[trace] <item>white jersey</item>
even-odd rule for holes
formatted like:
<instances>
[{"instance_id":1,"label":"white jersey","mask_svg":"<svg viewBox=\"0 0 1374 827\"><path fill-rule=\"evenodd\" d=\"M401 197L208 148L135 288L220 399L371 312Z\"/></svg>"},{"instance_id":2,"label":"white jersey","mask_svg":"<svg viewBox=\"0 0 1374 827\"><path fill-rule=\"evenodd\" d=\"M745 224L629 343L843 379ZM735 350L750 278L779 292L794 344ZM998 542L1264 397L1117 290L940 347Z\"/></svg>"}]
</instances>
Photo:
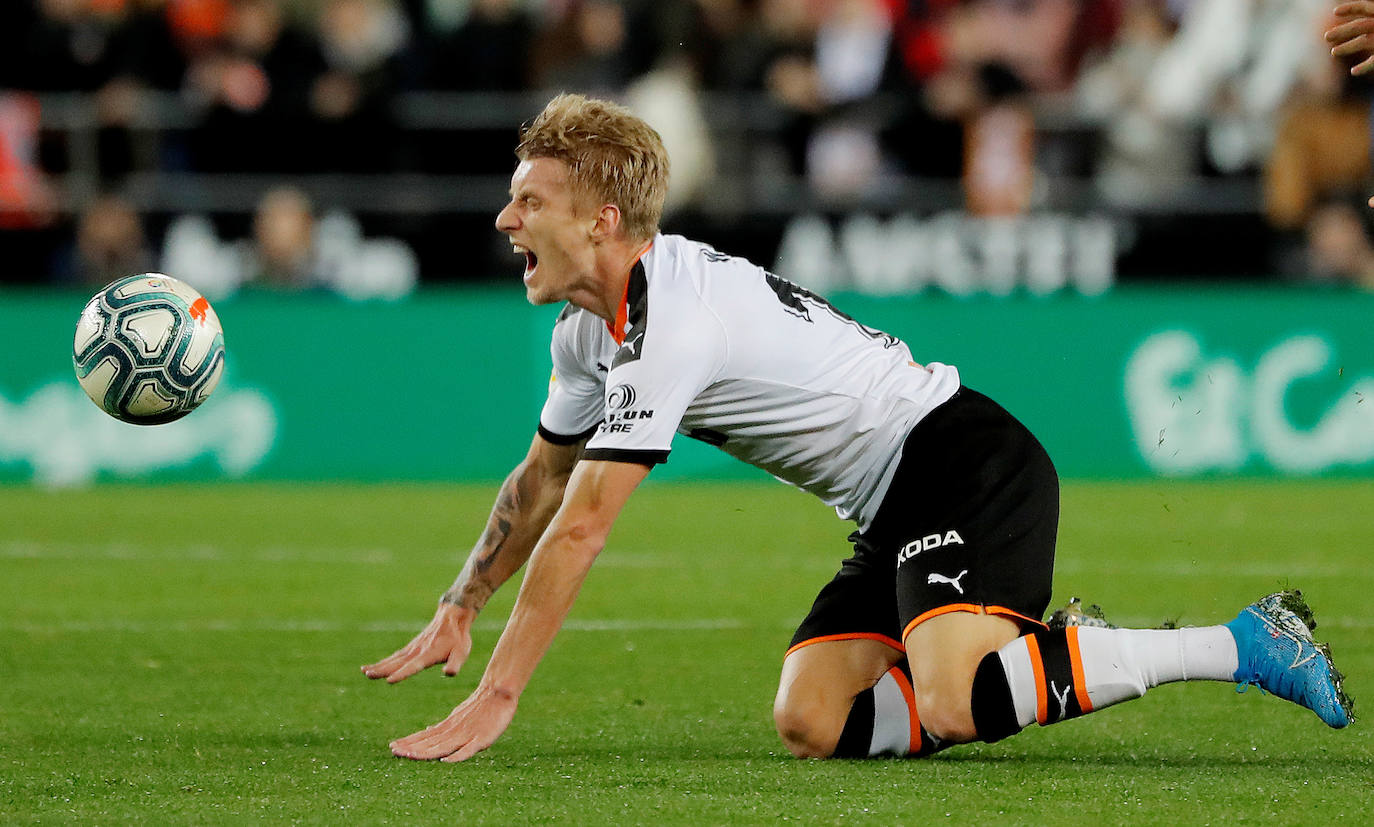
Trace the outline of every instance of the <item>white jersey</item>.
<instances>
[{"instance_id":1,"label":"white jersey","mask_svg":"<svg viewBox=\"0 0 1374 827\"><path fill-rule=\"evenodd\" d=\"M592 432L583 458L652 464L665 461L677 432L716 445L727 453L814 494L865 530L871 522L896 469L905 437L920 419L955 394L960 382L956 368L938 363L916 364L904 342L856 322L818 296L741 259L678 236L658 235L633 269L614 325L569 304L555 324L552 342L554 375L540 421L541 435L566 443Z\"/></svg>"}]
</instances>

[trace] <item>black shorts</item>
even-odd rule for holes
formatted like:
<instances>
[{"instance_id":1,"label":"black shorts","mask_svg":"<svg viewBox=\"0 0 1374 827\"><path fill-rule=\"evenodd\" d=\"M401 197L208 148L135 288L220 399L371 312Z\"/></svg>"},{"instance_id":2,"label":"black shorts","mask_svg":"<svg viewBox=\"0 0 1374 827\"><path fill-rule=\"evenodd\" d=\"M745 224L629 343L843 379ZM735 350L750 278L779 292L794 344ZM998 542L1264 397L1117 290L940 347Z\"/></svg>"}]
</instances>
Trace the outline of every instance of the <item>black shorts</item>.
<instances>
[{"instance_id":1,"label":"black shorts","mask_svg":"<svg viewBox=\"0 0 1374 827\"><path fill-rule=\"evenodd\" d=\"M1025 625L1040 625L1050 598L1059 509L1059 481L1052 463L1042 446L1024 426L988 397L965 387L918 423L905 440L898 468L870 528L850 535L855 551L821 592L793 637L790 651L820 640L872 638L904 651L905 636L922 621L950 611L966 611L1007 616Z\"/></svg>"}]
</instances>

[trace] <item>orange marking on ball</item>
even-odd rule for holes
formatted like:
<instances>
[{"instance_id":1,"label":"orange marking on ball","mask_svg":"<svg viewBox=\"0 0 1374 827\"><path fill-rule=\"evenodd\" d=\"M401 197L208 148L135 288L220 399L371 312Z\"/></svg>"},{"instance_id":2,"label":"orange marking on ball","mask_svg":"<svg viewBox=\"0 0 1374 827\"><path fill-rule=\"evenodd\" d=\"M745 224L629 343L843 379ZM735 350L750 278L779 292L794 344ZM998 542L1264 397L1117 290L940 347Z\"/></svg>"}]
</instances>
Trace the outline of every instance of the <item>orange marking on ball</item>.
<instances>
[{"instance_id":1,"label":"orange marking on ball","mask_svg":"<svg viewBox=\"0 0 1374 827\"><path fill-rule=\"evenodd\" d=\"M202 324L206 323L206 316L209 305L208 301L203 297L194 301L190 308L190 313L193 319Z\"/></svg>"}]
</instances>

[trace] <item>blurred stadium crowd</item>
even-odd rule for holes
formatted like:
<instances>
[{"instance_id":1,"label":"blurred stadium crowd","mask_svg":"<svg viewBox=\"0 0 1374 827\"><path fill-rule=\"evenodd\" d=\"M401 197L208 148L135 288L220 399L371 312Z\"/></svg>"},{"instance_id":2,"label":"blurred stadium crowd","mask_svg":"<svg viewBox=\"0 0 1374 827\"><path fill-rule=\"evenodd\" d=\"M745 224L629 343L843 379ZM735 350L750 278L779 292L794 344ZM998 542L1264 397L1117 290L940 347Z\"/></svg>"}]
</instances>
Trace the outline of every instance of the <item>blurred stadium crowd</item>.
<instances>
[{"instance_id":1,"label":"blurred stadium crowd","mask_svg":"<svg viewBox=\"0 0 1374 827\"><path fill-rule=\"evenodd\" d=\"M1108 221L1106 253L1090 259L1111 278L1278 278L1374 286L1374 250L1363 200L1370 183L1370 90L1330 57L1320 35L1330 20L1330 0L4 0L0 13L0 283L96 284L125 273L161 267L221 296L242 286L333 287L356 296L397 296L423 281L490 279L517 268L490 224L509 180L515 131L554 90L580 91L627 101L663 133L675 165L667 226L768 263L829 238L837 256L894 256L958 221L964 238L1038 216ZM1039 232L1028 230L1017 255L1032 259Z\"/></svg>"}]
</instances>

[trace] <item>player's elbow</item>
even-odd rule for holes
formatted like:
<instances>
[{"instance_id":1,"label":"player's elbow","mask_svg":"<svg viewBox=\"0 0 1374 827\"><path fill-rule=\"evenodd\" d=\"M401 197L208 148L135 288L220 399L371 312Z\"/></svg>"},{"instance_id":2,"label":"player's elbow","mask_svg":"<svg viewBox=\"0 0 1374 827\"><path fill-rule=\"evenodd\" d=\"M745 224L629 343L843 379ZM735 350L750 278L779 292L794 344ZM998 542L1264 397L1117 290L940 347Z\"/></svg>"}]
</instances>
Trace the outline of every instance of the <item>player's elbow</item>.
<instances>
[{"instance_id":1,"label":"player's elbow","mask_svg":"<svg viewBox=\"0 0 1374 827\"><path fill-rule=\"evenodd\" d=\"M604 547L609 534L609 526L604 526L594 521L574 523L567 528L567 538L578 547L593 554L599 553Z\"/></svg>"},{"instance_id":2,"label":"player's elbow","mask_svg":"<svg viewBox=\"0 0 1374 827\"><path fill-rule=\"evenodd\" d=\"M557 528L552 539L558 542L563 547L570 550L579 556L594 559L605 547L610 528L599 521L592 519L578 519L569 521L563 521Z\"/></svg>"}]
</instances>

